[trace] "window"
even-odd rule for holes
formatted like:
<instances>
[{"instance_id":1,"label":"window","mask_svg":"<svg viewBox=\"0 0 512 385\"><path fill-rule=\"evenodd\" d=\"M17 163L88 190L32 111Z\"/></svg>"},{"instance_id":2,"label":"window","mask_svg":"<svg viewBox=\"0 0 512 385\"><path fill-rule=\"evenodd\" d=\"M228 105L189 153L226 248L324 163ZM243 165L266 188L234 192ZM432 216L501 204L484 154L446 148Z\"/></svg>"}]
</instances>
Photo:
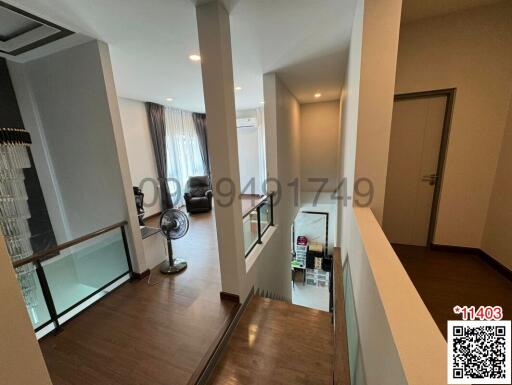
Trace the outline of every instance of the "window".
<instances>
[{"instance_id":1,"label":"window","mask_svg":"<svg viewBox=\"0 0 512 385\"><path fill-rule=\"evenodd\" d=\"M186 184L190 176L206 175L201 156L199 144L191 112L170 108L166 108L166 112L165 116L166 122L167 165L168 170L169 186L173 202L175 206L179 206L183 204L183 193Z\"/></svg>"}]
</instances>

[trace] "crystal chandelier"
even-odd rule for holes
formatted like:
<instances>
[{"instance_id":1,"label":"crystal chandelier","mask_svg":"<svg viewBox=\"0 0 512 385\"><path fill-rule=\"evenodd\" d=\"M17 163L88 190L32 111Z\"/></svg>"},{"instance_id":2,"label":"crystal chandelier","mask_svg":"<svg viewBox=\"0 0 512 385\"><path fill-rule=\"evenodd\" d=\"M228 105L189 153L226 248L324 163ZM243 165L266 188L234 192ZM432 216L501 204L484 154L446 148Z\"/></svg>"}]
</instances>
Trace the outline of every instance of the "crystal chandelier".
<instances>
[{"instance_id":1,"label":"crystal chandelier","mask_svg":"<svg viewBox=\"0 0 512 385\"><path fill-rule=\"evenodd\" d=\"M31 256L33 252L30 241L31 235L27 220L31 217L27 201L28 199L25 187L23 169L31 167L28 151L28 147L31 143L30 136L26 130L17 128L0 128L0 230L4 236L7 248L13 262ZM34 324L39 321L35 310L37 303L36 283L34 275L35 268L33 264L27 264L15 269L29 314Z\"/></svg>"}]
</instances>

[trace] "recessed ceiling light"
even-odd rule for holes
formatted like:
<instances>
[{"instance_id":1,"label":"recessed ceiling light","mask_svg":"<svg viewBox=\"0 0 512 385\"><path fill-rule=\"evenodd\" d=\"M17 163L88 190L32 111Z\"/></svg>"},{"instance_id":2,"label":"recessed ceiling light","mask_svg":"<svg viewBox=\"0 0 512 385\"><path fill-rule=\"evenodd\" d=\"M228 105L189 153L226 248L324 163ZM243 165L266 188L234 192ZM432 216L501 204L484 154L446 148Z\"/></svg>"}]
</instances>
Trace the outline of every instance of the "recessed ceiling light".
<instances>
[{"instance_id":1,"label":"recessed ceiling light","mask_svg":"<svg viewBox=\"0 0 512 385\"><path fill-rule=\"evenodd\" d=\"M189 57L190 60L196 62L200 61L201 59L200 55L195 54L191 54Z\"/></svg>"},{"instance_id":2,"label":"recessed ceiling light","mask_svg":"<svg viewBox=\"0 0 512 385\"><path fill-rule=\"evenodd\" d=\"M242 87L240 86L235 86L235 90L238 91L242 90Z\"/></svg>"},{"instance_id":3,"label":"recessed ceiling light","mask_svg":"<svg viewBox=\"0 0 512 385\"><path fill-rule=\"evenodd\" d=\"M172 102L173 100L173 98L169 97L168 96L165 100L169 102Z\"/></svg>"},{"instance_id":4,"label":"recessed ceiling light","mask_svg":"<svg viewBox=\"0 0 512 385\"><path fill-rule=\"evenodd\" d=\"M321 93L318 93L314 94L314 97L317 98L321 97Z\"/></svg>"}]
</instances>

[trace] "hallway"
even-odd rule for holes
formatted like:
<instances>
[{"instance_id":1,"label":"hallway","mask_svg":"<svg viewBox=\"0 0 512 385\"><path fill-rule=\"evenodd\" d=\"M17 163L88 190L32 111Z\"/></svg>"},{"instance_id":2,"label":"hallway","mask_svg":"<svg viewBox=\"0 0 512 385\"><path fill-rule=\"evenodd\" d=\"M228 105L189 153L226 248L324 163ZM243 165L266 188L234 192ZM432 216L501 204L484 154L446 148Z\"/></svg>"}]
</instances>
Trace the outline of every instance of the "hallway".
<instances>
[{"instance_id":1,"label":"hallway","mask_svg":"<svg viewBox=\"0 0 512 385\"><path fill-rule=\"evenodd\" d=\"M62 330L55 335L50 334L39 341L52 381L54 385L184 385L194 383L210 353L211 346L216 344L222 333L233 318L238 305L231 301L221 300L219 294L221 287L214 216L213 212L190 216L190 229L185 237L173 242L175 255L187 260L189 264L185 271L175 276L162 276L157 267L152 271L151 276L126 283L63 325ZM147 222L152 225L157 225L158 217Z\"/></svg>"},{"instance_id":2,"label":"hallway","mask_svg":"<svg viewBox=\"0 0 512 385\"><path fill-rule=\"evenodd\" d=\"M211 385L283 385L287 384L302 385L313 385L332 384L333 368L333 329L330 313L294 305L288 303L255 296L248 305L226 348L225 352L212 376Z\"/></svg>"},{"instance_id":3,"label":"hallway","mask_svg":"<svg viewBox=\"0 0 512 385\"><path fill-rule=\"evenodd\" d=\"M464 306L498 305L503 307L504 315L503 319L512 320L512 310L510 306L512 295L512 282L477 255L469 253L438 251L423 247L394 244L393 247L412 281L433 317L441 332L446 338L447 326L447 321L461 318L453 313L453 307L457 305Z\"/></svg>"}]
</instances>

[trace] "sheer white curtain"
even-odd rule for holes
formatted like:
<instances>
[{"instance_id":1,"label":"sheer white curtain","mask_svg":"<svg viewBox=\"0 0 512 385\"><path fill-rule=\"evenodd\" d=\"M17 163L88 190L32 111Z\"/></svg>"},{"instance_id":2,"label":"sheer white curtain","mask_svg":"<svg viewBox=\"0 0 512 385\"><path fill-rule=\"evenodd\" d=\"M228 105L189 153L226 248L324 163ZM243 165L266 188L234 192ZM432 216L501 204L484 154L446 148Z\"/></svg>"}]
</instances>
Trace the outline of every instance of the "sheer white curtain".
<instances>
[{"instance_id":1,"label":"sheer white curtain","mask_svg":"<svg viewBox=\"0 0 512 385\"><path fill-rule=\"evenodd\" d=\"M179 206L183 204L183 194L186 183L190 176L206 175L204 168L196 132L191 112L176 109L167 107L165 115L166 127L167 156L168 174L168 178L172 179L169 183L171 193L174 205Z\"/></svg>"}]
</instances>

